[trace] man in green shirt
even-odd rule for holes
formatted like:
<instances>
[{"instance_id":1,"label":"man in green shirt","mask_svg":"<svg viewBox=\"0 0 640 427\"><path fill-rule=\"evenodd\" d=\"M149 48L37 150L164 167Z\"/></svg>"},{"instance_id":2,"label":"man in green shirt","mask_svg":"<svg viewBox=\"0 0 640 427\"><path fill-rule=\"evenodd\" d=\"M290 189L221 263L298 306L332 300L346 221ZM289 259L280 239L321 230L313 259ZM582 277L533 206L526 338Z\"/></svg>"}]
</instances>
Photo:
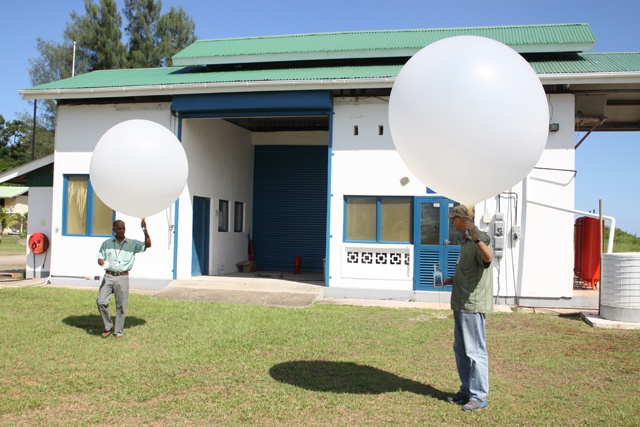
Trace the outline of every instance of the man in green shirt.
<instances>
[{"instance_id":1,"label":"man in green shirt","mask_svg":"<svg viewBox=\"0 0 640 427\"><path fill-rule=\"evenodd\" d=\"M454 350L457 368L461 384L459 391L454 396L448 397L449 402L462 405L463 411L473 411L487 408L487 397L489 389L488 355L486 347L485 313L493 311L493 277L491 265L493 258L489 236L474 225L473 212L463 205L458 205L447 215L456 229L464 234L464 237L454 277L444 279L444 284L452 284L451 305L454 315Z\"/></svg>"},{"instance_id":2,"label":"man in green shirt","mask_svg":"<svg viewBox=\"0 0 640 427\"><path fill-rule=\"evenodd\" d=\"M101 284L96 302L104 324L104 332L101 334L102 338L107 338L113 333L117 340L122 340L129 290L129 271L133 266L136 253L143 252L152 245L147 230L144 218L140 223L145 237L144 242L125 237L125 223L121 220L116 220L113 224L114 237L108 239L103 242L98 253L98 264L105 269L105 274ZM115 294L116 310L115 329L109 311L109 301L112 294Z\"/></svg>"}]
</instances>

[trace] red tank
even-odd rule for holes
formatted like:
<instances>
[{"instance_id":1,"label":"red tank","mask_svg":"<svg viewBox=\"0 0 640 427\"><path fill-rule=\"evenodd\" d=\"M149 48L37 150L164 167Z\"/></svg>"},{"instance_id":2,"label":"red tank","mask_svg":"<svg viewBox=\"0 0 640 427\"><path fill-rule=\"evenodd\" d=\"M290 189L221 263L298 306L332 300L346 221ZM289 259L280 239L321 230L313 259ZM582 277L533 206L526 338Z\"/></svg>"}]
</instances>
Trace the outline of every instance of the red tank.
<instances>
[{"instance_id":1,"label":"red tank","mask_svg":"<svg viewBox=\"0 0 640 427\"><path fill-rule=\"evenodd\" d=\"M574 224L574 274L575 278L592 289L595 289L600 280L600 231L598 219L587 217L579 217Z\"/></svg>"}]
</instances>

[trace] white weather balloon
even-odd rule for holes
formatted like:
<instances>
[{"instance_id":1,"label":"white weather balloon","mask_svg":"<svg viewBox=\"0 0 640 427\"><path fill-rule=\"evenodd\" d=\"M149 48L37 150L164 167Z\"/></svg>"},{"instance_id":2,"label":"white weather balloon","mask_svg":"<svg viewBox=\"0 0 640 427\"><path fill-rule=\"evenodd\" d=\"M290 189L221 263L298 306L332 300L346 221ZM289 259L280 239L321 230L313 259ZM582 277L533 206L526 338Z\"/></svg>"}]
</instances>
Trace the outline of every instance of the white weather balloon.
<instances>
[{"instance_id":1,"label":"white weather balloon","mask_svg":"<svg viewBox=\"0 0 640 427\"><path fill-rule=\"evenodd\" d=\"M185 187L188 175L188 166L186 154L180 142L173 133L163 126L149 120L128 120L115 125L100 138L93 152L90 164L90 181L97 195L105 204L116 211L133 217L144 218L166 209L177 199Z\"/></svg>"},{"instance_id":2,"label":"white weather balloon","mask_svg":"<svg viewBox=\"0 0 640 427\"><path fill-rule=\"evenodd\" d=\"M527 61L511 48L492 39L474 36L458 36L441 40L429 45L418 52L403 66L392 88L389 106L390 132L398 153L411 172L427 186L446 197L471 206L505 191L525 178L538 161L545 147L548 134L549 113L546 96L540 81Z\"/></svg>"}]
</instances>

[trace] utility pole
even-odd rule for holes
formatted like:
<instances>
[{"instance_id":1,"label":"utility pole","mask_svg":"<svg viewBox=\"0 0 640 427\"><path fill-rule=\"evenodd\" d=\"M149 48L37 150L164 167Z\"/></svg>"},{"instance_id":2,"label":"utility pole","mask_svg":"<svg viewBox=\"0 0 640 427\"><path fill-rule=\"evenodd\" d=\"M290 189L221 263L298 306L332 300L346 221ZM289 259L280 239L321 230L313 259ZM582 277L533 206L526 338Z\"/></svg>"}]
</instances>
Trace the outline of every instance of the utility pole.
<instances>
[{"instance_id":1,"label":"utility pole","mask_svg":"<svg viewBox=\"0 0 640 427\"><path fill-rule=\"evenodd\" d=\"M37 99L35 99L34 102L33 122L32 137L31 158L32 161L35 160L35 151L36 131L36 123L37 103Z\"/></svg>"}]
</instances>

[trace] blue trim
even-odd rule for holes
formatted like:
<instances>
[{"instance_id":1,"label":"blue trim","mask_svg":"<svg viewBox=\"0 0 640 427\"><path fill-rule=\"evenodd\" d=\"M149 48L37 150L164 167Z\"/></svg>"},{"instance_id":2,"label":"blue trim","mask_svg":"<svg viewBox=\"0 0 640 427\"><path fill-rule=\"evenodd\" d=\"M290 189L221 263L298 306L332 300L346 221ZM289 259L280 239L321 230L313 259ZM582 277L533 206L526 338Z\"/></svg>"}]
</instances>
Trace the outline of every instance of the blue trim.
<instances>
[{"instance_id":1,"label":"blue trim","mask_svg":"<svg viewBox=\"0 0 640 427\"><path fill-rule=\"evenodd\" d=\"M174 245L173 268L173 279L176 280L177 278L177 267L178 247L179 225L178 219L179 217L179 199L175 202L174 225Z\"/></svg>"},{"instance_id":2,"label":"blue trim","mask_svg":"<svg viewBox=\"0 0 640 427\"><path fill-rule=\"evenodd\" d=\"M63 174L62 226L62 235L67 236L105 237L110 238L114 233L104 234L93 234L93 217L95 193L91 184L90 176L86 174ZM70 177L77 177L86 178L87 182L87 196L85 233L68 233L68 192L69 186L68 182ZM111 222L113 223L116 217L114 209L112 211L112 217Z\"/></svg>"},{"instance_id":3,"label":"blue trim","mask_svg":"<svg viewBox=\"0 0 640 427\"><path fill-rule=\"evenodd\" d=\"M68 176L63 174L63 195L62 204L63 202L62 211L62 234L63 236L67 235L67 224L68 208L67 210L68 202Z\"/></svg>"},{"instance_id":4,"label":"blue trim","mask_svg":"<svg viewBox=\"0 0 640 427\"><path fill-rule=\"evenodd\" d=\"M182 114L188 114L190 118L201 114L207 117L217 116L221 117L236 116L240 114L248 116L267 112L271 115L277 115L278 111L282 115L294 113L298 116L323 114L329 114L332 110L332 91L280 91L275 92L227 93L188 95L177 95L172 98L172 109Z\"/></svg>"},{"instance_id":5,"label":"blue trim","mask_svg":"<svg viewBox=\"0 0 640 427\"><path fill-rule=\"evenodd\" d=\"M343 242L355 243L392 244L410 244L412 241L411 237L408 241L400 241L382 240L382 200L407 199L410 203L410 207L409 220L411 225L413 222L413 213L414 205L412 196L361 196L349 195L343 197ZM351 198L376 200L376 236L375 240L365 240L347 239L347 199Z\"/></svg>"},{"instance_id":6,"label":"blue trim","mask_svg":"<svg viewBox=\"0 0 640 427\"><path fill-rule=\"evenodd\" d=\"M328 155L327 164L327 201L326 224L326 238L325 236L326 246L324 268L324 282L326 287L329 287L330 276L328 273L330 269L331 249L330 251L331 239L332 237L330 232L331 228L331 211L332 205L331 201L333 196L331 192L332 186L332 163L333 151L332 146L333 124L334 113L332 112L329 116L329 136L327 157Z\"/></svg>"},{"instance_id":7,"label":"blue trim","mask_svg":"<svg viewBox=\"0 0 640 427\"><path fill-rule=\"evenodd\" d=\"M172 271L173 273L173 280L177 279L178 252L179 220L179 197L175 203L174 221L174 225L173 234L174 232L173 240L174 244L173 265ZM178 115L177 123L178 129L178 133L177 137L181 142L182 123L182 119L181 115Z\"/></svg>"},{"instance_id":8,"label":"blue trim","mask_svg":"<svg viewBox=\"0 0 640 427\"><path fill-rule=\"evenodd\" d=\"M414 198L414 219L413 223L414 249L414 278L413 289L443 292L450 291L451 288L434 288L432 284L433 274L433 264L439 264L443 273L444 277L452 277L455 272L457 258L460 251L460 245L450 244L446 247L443 242L449 238L449 231L451 226L449 220L446 216L449 211L448 204L453 201L443 196L419 196ZM438 239L438 245L422 245L421 240L421 211L423 203L439 203L440 205L438 218L440 223Z\"/></svg>"}]
</instances>

